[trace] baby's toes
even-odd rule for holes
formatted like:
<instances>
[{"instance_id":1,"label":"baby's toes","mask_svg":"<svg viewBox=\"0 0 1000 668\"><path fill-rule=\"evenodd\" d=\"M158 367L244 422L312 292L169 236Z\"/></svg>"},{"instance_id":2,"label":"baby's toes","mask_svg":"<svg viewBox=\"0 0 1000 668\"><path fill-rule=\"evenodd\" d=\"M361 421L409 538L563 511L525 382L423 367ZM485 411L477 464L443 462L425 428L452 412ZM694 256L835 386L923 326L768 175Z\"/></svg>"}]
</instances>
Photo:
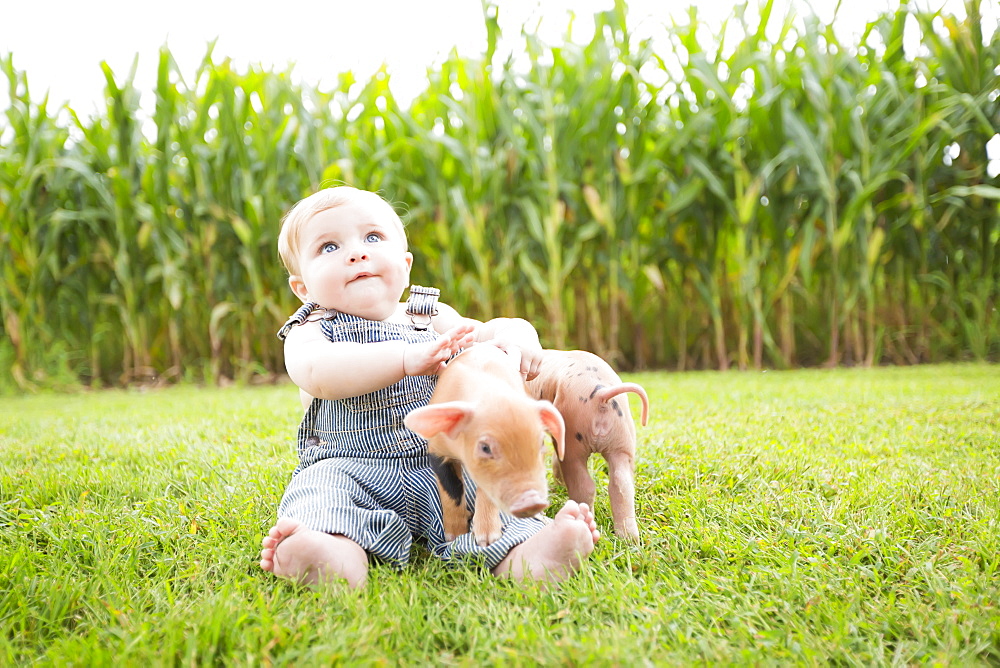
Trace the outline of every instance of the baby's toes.
<instances>
[{"instance_id":1,"label":"baby's toes","mask_svg":"<svg viewBox=\"0 0 1000 668\"><path fill-rule=\"evenodd\" d=\"M567 519L579 519L580 515L580 506L574 500L567 500L564 505L556 514L555 518L556 520Z\"/></svg>"}]
</instances>

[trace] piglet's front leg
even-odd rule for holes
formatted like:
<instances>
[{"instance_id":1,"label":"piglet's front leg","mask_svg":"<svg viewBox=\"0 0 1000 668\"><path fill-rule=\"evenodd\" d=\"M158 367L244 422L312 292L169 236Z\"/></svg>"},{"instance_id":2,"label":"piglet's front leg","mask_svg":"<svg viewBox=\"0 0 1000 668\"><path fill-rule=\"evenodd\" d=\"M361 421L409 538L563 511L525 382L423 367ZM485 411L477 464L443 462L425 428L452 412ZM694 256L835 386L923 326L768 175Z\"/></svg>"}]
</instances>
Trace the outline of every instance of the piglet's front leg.
<instances>
[{"instance_id":1,"label":"piglet's front leg","mask_svg":"<svg viewBox=\"0 0 1000 668\"><path fill-rule=\"evenodd\" d=\"M614 452L606 455L609 471L609 495L616 536L632 542L639 542L639 532L636 519L634 474L635 468L634 459L629 452Z\"/></svg>"},{"instance_id":2,"label":"piglet's front leg","mask_svg":"<svg viewBox=\"0 0 1000 668\"><path fill-rule=\"evenodd\" d=\"M487 495L480 492L477 495L472 523L472 528L474 536L478 545L484 547L489 545L501 538L502 530L502 523L499 509Z\"/></svg>"}]
</instances>

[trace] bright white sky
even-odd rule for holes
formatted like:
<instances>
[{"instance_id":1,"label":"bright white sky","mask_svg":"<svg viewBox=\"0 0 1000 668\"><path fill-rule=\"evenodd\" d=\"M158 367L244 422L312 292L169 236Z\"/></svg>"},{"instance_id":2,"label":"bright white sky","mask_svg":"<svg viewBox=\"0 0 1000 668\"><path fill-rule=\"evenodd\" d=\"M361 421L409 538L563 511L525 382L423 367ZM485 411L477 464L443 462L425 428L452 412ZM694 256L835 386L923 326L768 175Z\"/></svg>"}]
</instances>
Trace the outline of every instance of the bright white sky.
<instances>
[{"instance_id":1,"label":"bright white sky","mask_svg":"<svg viewBox=\"0 0 1000 668\"><path fill-rule=\"evenodd\" d=\"M256 62L280 70L294 62L294 73L307 83L332 84L340 71L352 70L359 79L366 79L384 60L390 68L392 89L404 101L421 89L427 65L443 58L454 46L464 55L478 55L485 49L485 31L480 0L241 0L171 0L163 3L144 0L0 0L0 54L13 53L15 68L27 72L32 99L40 100L47 89L52 107L66 101L84 117L96 111L105 81L98 63L106 59L119 79L126 77L135 56L140 55L136 83L143 93L153 90L158 48L167 43L189 84L210 40L218 38L214 58L231 57L237 69ZM575 12L574 34L580 41L592 35L592 13L613 6L613 0L502 0L500 18L507 35L518 36L520 25L539 26L538 33L549 43L559 43L565 33L569 8ZM631 0L629 25L650 27L669 22L671 14L681 15L690 4L697 4L708 21L730 15L733 3L720 0ZM881 10L898 7L898 0L842 0L836 28L843 39L858 31ZM964 17L963 0L919 0L922 7L941 8ZM836 0L812 0L811 5L823 20L831 21ZM800 14L810 12L808 0L776 0L776 15L792 3ZM988 18L996 23L996 0L982 0ZM7 108L7 83L0 75L0 110Z\"/></svg>"}]
</instances>

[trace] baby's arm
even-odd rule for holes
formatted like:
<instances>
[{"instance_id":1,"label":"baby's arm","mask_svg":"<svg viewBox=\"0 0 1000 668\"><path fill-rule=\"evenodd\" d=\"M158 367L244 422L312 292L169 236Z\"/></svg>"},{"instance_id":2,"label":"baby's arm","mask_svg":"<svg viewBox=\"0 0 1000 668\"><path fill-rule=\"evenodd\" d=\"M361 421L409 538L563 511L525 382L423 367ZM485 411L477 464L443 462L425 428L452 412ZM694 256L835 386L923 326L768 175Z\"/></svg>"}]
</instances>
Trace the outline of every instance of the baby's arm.
<instances>
[{"instance_id":1,"label":"baby's arm","mask_svg":"<svg viewBox=\"0 0 1000 668\"><path fill-rule=\"evenodd\" d=\"M477 332L477 340L493 344L505 351L513 360L518 367L522 376L529 380L538 375L542 357L542 351L537 332L529 321L519 318L496 318L486 322Z\"/></svg>"},{"instance_id":2,"label":"baby's arm","mask_svg":"<svg viewBox=\"0 0 1000 668\"><path fill-rule=\"evenodd\" d=\"M542 350L536 330L528 321L520 318L495 318L484 323L473 319L462 317L452 308L444 304L438 303L439 315L435 320L435 326L444 330L455 326L460 323L475 324L475 341L493 344L505 351L523 375L529 380L537 376L542 356Z\"/></svg>"},{"instance_id":3,"label":"baby's arm","mask_svg":"<svg viewBox=\"0 0 1000 668\"><path fill-rule=\"evenodd\" d=\"M431 342L415 344L398 341L388 341L362 344L347 342L330 342L322 333L319 322L308 322L291 330L285 341L285 363L290 379L307 395L322 399L341 399L373 392L399 381L405 376L436 374L442 369L445 361L463 347L468 346L473 341L473 326L462 322Z\"/></svg>"}]
</instances>

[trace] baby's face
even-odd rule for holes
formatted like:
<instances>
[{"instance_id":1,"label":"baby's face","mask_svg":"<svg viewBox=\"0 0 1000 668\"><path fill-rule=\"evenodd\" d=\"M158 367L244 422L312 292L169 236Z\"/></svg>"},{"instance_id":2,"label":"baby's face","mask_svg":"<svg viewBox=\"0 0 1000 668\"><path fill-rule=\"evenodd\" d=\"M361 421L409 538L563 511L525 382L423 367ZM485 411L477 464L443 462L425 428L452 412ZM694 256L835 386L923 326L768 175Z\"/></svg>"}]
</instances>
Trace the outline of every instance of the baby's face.
<instances>
[{"instance_id":1,"label":"baby's face","mask_svg":"<svg viewBox=\"0 0 1000 668\"><path fill-rule=\"evenodd\" d=\"M389 210L351 203L316 213L303 227L299 244L299 262L300 276L290 276L289 282L294 292L304 301L315 301L322 307L373 320L385 320L394 313L408 284L412 255L406 251L405 240L399 221Z\"/></svg>"}]
</instances>

